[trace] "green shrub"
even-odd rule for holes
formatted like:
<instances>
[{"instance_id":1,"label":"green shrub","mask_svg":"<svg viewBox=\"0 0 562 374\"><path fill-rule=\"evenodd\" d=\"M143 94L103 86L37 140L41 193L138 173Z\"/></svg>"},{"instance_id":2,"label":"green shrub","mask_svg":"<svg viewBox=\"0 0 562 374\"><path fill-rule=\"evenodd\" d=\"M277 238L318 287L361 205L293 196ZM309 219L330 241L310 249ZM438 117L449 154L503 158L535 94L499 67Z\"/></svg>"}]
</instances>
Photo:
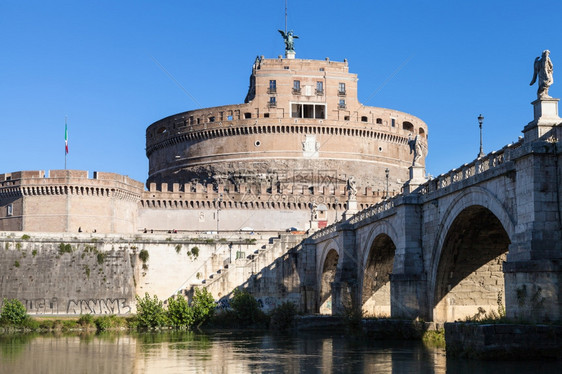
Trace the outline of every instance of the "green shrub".
<instances>
[{"instance_id":1,"label":"green shrub","mask_svg":"<svg viewBox=\"0 0 562 374\"><path fill-rule=\"evenodd\" d=\"M38 330L40 327L40 323L36 320L28 316L22 323L21 326L27 329L34 330Z\"/></svg>"},{"instance_id":2,"label":"green shrub","mask_svg":"<svg viewBox=\"0 0 562 374\"><path fill-rule=\"evenodd\" d=\"M39 323L39 328L41 329L50 330L54 328L54 320L47 319L45 320L41 320Z\"/></svg>"},{"instance_id":3,"label":"green shrub","mask_svg":"<svg viewBox=\"0 0 562 374\"><path fill-rule=\"evenodd\" d=\"M82 314L78 320L77 323L83 327L88 327L93 325L94 323L94 317L90 314Z\"/></svg>"},{"instance_id":4,"label":"green shrub","mask_svg":"<svg viewBox=\"0 0 562 374\"><path fill-rule=\"evenodd\" d=\"M245 291L241 291L236 289L230 303L231 308L232 308L237 319L242 325L248 325L256 323L259 319L261 310L260 310L258 302L254 296Z\"/></svg>"},{"instance_id":5,"label":"green shrub","mask_svg":"<svg viewBox=\"0 0 562 374\"><path fill-rule=\"evenodd\" d=\"M180 254L179 253L181 252L182 246L181 244L177 244L175 247L176 253Z\"/></svg>"},{"instance_id":6,"label":"green shrub","mask_svg":"<svg viewBox=\"0 0 562 374\"><path fill-rule=\"evenodd\" d=\"M144 298L140 298L139 296L136 296L137 308L137 315L138 323L139 327L149 328L154 327L158 327L162 326L166 324L166 313L163 307L163 302L159 300L155 294L152 299L146 292Z\"/></svg>"},{"instance_id":7,"label":"green shrub","mask_svg":"<svg viewBox=\"0 0 562 374\"><path fill-rule=\"evenodd\" d=\"M75 329L79 326L78 325L76 320L63 320L62 322L62 326L63 330L70 330Z\"/></svg>"},{"instance_id":8,"label":"green shrub","mask_svg":"<svg viewBox=\"0 0 562 374\"><path fill-rule=\"evenodd\" d=\"M196 259L197 259L200 252L200 249L196 246L192 248L190 252L187 253L191 253L192 256Z\"/></svg>"},{"instance_id":9,"label":"green shrub","mask_svg":"<svg viewBox=\"0 0 562 374\"><path fill-rule=\"evenodd\" d=\"M440 329L442 330L431 330L425 331L422 337L423 342L429 346L445 348L445 336L444 329Z\"/></svg>"},{"instance_id":10,"label":"green shrub","mask_svg":"<svg viewBox=\"0 0 562 374\"><path fill-rule=\"evenodd\" d=\"M20 266L19 260L18 262L17 259L14 263L14 266L17 268L21 267Z\"/></svg>"},{"instance_id":11,"label":"green shrub","mask_svg":"<svg viewBox=\"0 0 562 374\"><path fill-rule=\"evenodd\" d=\"M5 324L20 326L28 317L27 312L25 306L17 299L4 299L3 304L0 315L0 323Z\"/></svg>"},{"instance_id":12,"label":"green shrub","mask_svg":"<svg viewBox=\"0 0 562 374\"><path fill-rule=\"evenodd\" d=\"M35 249L33 250L32 251L32 255L34 258L37 254L39 252Z\"/></svg>"},{"instance_id":13,"label":"green shrub","mask_svg":"<svg viewBox=\"0 0 562 374\"><path fill-rule=\"evenodd\" d=\"M106 256L107 255L103 252L98 252L97 255L97 263L101 265L102 264L104 263Z\"/></svg>"},{"instance_id":14,"label":"green shrub","mask_svg":"<svg viewBox=\"0 0 562 374\"><path fill-rule=\"evenodd\" d=\"M72 247L70 244L60 243L59 246L59 254L61 254L61 255L65 253L72 253L73 251Z\"/></svg>"},{"instance_id":15,"label":"green shrub","mask_svg":"<svg viewBox=\"0 0 562 374\"><path fill-rule=\"evenodd\" d=\"M24 240L29 240L30 238L30 236L26 234L22 235L21 239Z\"/></svg>"},{"instance_id":16,"label":"green shrub","mask_svg":"<svg viewBox=\"0 0 562 374\"><path fill-rule=\"evenodd\" d=\"M290 302L284 302L278 306L272 311L270 323L270 328L279 331L286 330L290 328L292 324L297 313L297 309L294 303Z\"/></svg>"},{"instance_id":17,"label":"green shrub","mask_svg":"<svg viewBox=\"0 0 562 374\"><path fill-rule=\"evenodd\" d=\"M113 326L113 322L110 316L101 316L96 318L95 317L94 321L97 331L104 331L112 327Z\"/></svg>"},{"instance_id":18,"label":"green shrub","mask_svg":"<svg viewBox=\"0 0 562 374\"><path fill-rule=\"evenodd\" d=\"M149 253L146 249L142 249L139 253L139 257L142 262L145 263L147 262L149 257Z\"/></svg>"},{"instance_id":19,"label":"green shrub","mask_svg":"<svg viewBox=\"0 0 562 374\"><path fill-rule=\"evenodd\" d=\"M189 307L187 300L183 296L177 295L178 296L168 298L168 302L167 317L170 324L175 327L183 327L190 328L194 323L194 316L193 309Z\"/></svg>"},{"instance_id":20,"label":"green shrub","mask_svg":"<svg viewBox=\"0 0 562 374\"><path fill-rule=\"evenodd\" d=\"M191 306L193 311L194 319L194 325L199 326L209 321L213 316L216 306L214 299L210 292L206 289L195 289L195 294L194 294Z\"/></svg>"}]
</instances>

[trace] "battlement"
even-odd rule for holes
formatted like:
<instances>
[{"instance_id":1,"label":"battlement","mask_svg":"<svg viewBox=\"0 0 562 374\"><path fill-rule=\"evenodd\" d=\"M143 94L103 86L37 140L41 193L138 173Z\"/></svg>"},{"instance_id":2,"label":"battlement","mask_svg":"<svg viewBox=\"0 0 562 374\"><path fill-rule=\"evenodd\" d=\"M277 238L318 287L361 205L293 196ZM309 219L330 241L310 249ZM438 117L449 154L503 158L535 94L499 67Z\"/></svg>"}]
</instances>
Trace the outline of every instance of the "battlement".
<instances>
[{"instance_id":1,"label":"battlement","mask_svg":"<svg viewBox=\"0 0 562 374\"><path fill-rule=\"evenodd\" d=\"M143 189L143 183L120 174L103 172L93 172L93 177L89 179L89 172L82 170L51 170L46 172L41 170L35 171L19 171L8 173L0 174L0 194L3 188L16 186L25 187L42 186L40 187L69 186L75 185L83 187L116 189L117 188L130 191L140 195Z\"/></svg>"},{"instance_id":2,"label":"battlement","mask_svg":"<svg viewBox=\"0 0 562 374\"><path fill-rule=\"evenodd\" d=\"M150 183L148 191L144 191L141 200L141 207L146 208L156 208L163 209L179 208L196 209L207 208L214 209L218 207L228 209L256 209L260 208L271 209L310 209L310 203L325 204L328 209L341 210L345 208L348 193L345 184L326 186L316 188L299 185L288 184L273 189L263 185L249 183L217 185L209 184L205 185L198 183L193 184L165 183ZM371 187L366 187L358 190L356 198L360 208L365 208L382 200L387 192L380 189L375 190ZM400 191L388 191L391 196L397 195Z\"/></svg>"}]
</instances>

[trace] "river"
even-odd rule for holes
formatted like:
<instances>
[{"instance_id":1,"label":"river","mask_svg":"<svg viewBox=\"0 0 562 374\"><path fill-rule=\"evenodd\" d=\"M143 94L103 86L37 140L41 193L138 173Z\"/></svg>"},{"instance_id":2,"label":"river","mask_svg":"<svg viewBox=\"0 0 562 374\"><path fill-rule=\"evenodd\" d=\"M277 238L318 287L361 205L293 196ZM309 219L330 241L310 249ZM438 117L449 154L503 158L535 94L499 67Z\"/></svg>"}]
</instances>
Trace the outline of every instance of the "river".
<instances>
[{"instance_id":1,"label":"river","mask_svg":"<svg viewBox=\"0 0 562 374\"><path fill-rule=\"evenodd\" d=\"M155 373L159 374L172 373L448 373L525 373L562 372L562 363L549 361L499 362L486 362L447 358L443 348L429 347L418 341L381 341L337 334L301 333L289 335L235 331L202 332L169 332L128 334L116 333L53 335L26 334L0 336L0 373L96 373Z\"/></svg>"}]
</instances>

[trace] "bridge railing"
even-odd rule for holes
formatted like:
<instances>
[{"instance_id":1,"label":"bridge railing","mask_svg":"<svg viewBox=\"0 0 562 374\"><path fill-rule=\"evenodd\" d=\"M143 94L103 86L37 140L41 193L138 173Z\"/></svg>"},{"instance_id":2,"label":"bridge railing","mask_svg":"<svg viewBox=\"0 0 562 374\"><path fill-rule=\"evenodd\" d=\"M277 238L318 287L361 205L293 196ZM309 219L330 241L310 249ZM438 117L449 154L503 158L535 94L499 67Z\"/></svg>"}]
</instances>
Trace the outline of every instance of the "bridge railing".
<instances>
[{"instance_id":1,"label":"bridge railing","mask_svg":"<svg viewBox=\"0 0 562 374\"><path fill-rule=\"evenodd\" d=\"M323 229L316 232L309 237L309 238L313 240L317 240L323 237L333 233L337 231L337 226L338 222L335 223L324 228Z\"/></svg>"},{"instance_id":2,"label":"bridge railing","mask_svg":"<svg viewBox=\"0 0 562 374\"><path fill-rule=\"evenodd\" d=\"M384 200L372 206L357 213L349 219L349 223L354 224L372 217L390 209L394 207L396 198L403 195L398 195L392 198Z\"/></svg>"},{"instance_id":3,"label":"bridge railing","mask_svg":"<svg viewBox=\"0 0 562 374\"><path fill-rule=\"evenodd\" d=\"M426 194L433 192L446 187L454 183L462 181L474 176L496 168L503 164L510 159L511 151L521 146L522 142L522 139L517 142L506 146L499 150L490 153L479 159L478 158L469 163L463 165L459 168L453 169L446 173L442 174L420 186L419 193Z\"/></svg>"},{"instance_id":4,"label":"bridge railing","mask_svg":"<svg viewBox=\"0 0 562 374\"><path fill-rule=\"evenodd\" d=\"M355 224L369 218L379 214L392 208L395 206L395 202L397 198L403 195L398 195L391 198L380 202L355 214L345 222L352 224ZM321 230L316 232L308 238L313 240L317 240L333 233L337 232L337 226L341 221L333 224Z\"/></svg>"}]
</instances>

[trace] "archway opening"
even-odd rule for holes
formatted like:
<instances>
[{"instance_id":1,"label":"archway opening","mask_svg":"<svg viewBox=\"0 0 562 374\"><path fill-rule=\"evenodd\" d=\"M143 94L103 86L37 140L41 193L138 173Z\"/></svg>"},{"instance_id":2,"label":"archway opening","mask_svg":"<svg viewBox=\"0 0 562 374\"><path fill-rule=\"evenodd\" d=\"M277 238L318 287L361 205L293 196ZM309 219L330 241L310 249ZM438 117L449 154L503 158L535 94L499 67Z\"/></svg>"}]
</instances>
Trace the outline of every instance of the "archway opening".
<instances>
[{"instance_id":1,"label":"archway opening","mask_svg":"<svg viewBox=\"0 0 562 374\"><path fill-rule=\"evenodd\" d=\"M392 272L396 247L391 238L385 234L379 234L375 239L370 249L367 261L364 268L362 292L362 308L363 312L366 316L389 317L391 313L391 304L390 275Z\"/></svg>"},{"instance_id":2,"label":"archway opening","mask_svg":"<svg viewBox=\"0 0 562 374\"><path fill-rule=\"evenodd\" d=\"M505 260L510 242L508 235L498 218L489 210L482 206L472 206L465 209L456 217L448 231L442 248L435 286L435 299L433 314L434 321L439 322L462 320L468 318L480 318L497 316L505 313L505 285L502 264Z\"/></svg>"},{"instance_id":3,"label":"archway opening","mask_svg":"<svg viewBox=\"0 0 562 374\"><path fill-rule=\"evenodd\" d=\"M332 248L328 253L324 262L321 278L320 291L319 313L331 315L332 313L332 284L335 279L339 257L339 254Z\"/></svg>"}]
</instances>

